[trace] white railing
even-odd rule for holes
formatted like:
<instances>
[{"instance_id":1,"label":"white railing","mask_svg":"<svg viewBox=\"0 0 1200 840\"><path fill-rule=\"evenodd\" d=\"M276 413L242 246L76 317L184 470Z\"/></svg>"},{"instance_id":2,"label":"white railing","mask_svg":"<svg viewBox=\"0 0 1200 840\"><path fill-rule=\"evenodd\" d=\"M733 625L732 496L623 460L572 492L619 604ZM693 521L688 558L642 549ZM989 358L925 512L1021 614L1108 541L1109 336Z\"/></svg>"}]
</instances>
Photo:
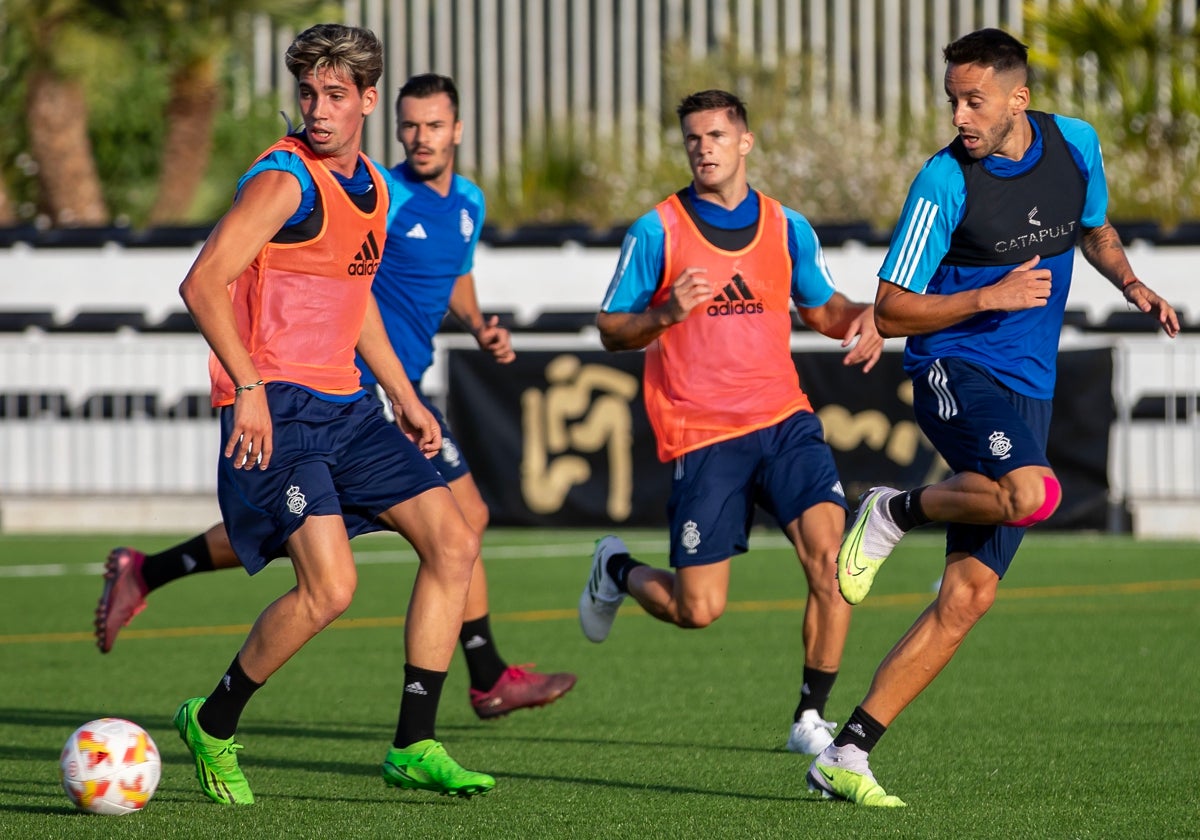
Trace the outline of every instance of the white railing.
<instances>
[{"instance_id":1,"label":"white railing","mask_svg":"<svg viewBox=\"0 0 1200 840\"><path fill-rule=\"evenodd\" d=\"M215 492L217 425L210 417L163 416L169 409L179 407L192 395L207 410L207 347L198 335L153 336L133 333L69 336L34 332L0 336L0 496L34 494L137 494Z\"/></svg>"},{"instance_id":2,"label":"white railing","mask_svg":"<svg viewBox=\"0 0 1200 840\"><path fill-rule=\"evenodd\" d=\"M166 495L214 493L218 427L207 411L207 348L196 335L156 336L137 334L71 336L34 333L0 336L0 497L39 495ZM1117 336L1107 340L1114 349L1114 397L1119 417L1112 431L1109 476L1114 503L1126 505L1148 500L1200 502L1200 336L1183 336L1172 342L1158 337ZM557 336L550 340L557 347L599 349L595 335L577 337ZM443 393L442 364L436 364L426 382L433 396ZM1146 397L1165 407L1158 416L1138 416L1138 406ZM439 338L439 349L466 345L462 337ZM517 336L517 348L544 343L533 336Z\"/></svg>"},{"instance_id":3,"label":"white railing","mask_svg":"<svg viewBox=\"0 0 1200 840\"><path fill-rule=\"evenodd\" d=\"M18 497L58 494L74 497L149 495L168 499L183 495L213 496L218 426L204 411L208 389L206 347L199 335L117 332L90 334L33 331L0 334L0 504ZM1157 335L1123 336L1090 332L1063 340L1116 348L1114 383L1118 420L1113 429L1109 478L1115 507L1157 500L1146 516L1174 500L1200 507L1200 420L1194 399L1200 390L1200 334L1189 332L1173 342ZM167 313L183 310L176 287L195 255L195 249L46 249L15 246L0 251L0 311L46 311L62 326L80 312L139 311L151 325ZM567 246L537 249L481 248L477 261L478 291L485 311L508 311L525 324L547 309L595 311L618 257L616 249ZM1152 286L1186 312L1193 326L1200 311L1200 287L1193 280L1200 249L1137 246L1130 249L1131 261ZM855 300L872 298L883 249L852 244L825 252L840 289ZM1068 305L1097 323L1121 304L1119 295L1079 258ZM564 346L600 347L595 334L543 339ZM436 361L425 382L434 395L444 389L444 367ZM1137 408L1143 397L1160 398L1164 414L1153 420ZM439 337L439 347L464 346L462 336ZM542 346L535 335L518 334L519 347ZM164 419L167 408L182 409Z\"/></svg>"},{"instance_id":4,"label":"white railing","mask_svg":"<svg viewBox=\"0 0 1200 840\"><path fill-rule=\"evenodd\" d=\"M1113 430L1110 490L1116 499L1157 501L1200 497L1200 339L1188 338L1165 343L1158 337L1122 336L1115 341L1114 372L1117 422Z\"/></svg>"}]
</instances>

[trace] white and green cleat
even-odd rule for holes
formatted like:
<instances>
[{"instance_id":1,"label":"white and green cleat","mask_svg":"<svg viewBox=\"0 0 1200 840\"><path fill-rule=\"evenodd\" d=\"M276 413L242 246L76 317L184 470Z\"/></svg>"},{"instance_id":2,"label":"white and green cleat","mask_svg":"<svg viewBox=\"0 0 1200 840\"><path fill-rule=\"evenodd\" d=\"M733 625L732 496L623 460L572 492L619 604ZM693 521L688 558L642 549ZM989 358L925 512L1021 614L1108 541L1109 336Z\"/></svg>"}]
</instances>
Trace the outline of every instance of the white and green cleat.
<instances>
[{"instance_id":1,"label":"white and green cleat","mask_svg":"<svg viewBox=\"0 0 1200 840\"><path fill-rule=\"evenodd\" d=\"M872 488L862 497L856 517L843 540L838 556L837 574L839 589L844 599L852 605L860 604L868 594L878 571L904 534L893 520L888 510L888 502L902 491L886 487Z\"/></svg>"},{"instance_id":2,"label":"white and green cleat","mask_svg":"<svg viewBox=\"0 0 1200 840\"><path fill-rule=\"evenodd\" d=\"M579 600L578 612L581 628L586 638L595 643L603 642L609 634L617 613L626 596L619 588L607 570L607 562L613 555L630 553L626 545L618 536L608 535L596 541L588 579Z\"/></svg>"},{"instance_id":3,"label":"white and green cleat","mask_svg":"<svg viewBox=\"0 0 1200 840\"><path fill-rule=\"evenodd\" d=\"M818 754L831 744L834 737L833 733L837 726L835 722L825 721L815 709L806 709L801 716L791 727L786 745L787 750L791 752L810 755Z\"/></svg>"},{"instance_id":4,"label":"white and green cleat","mask_svg":"<svg viewBox=\"0 0 1200 840\"><path fill-rule=\"evenodd\" d=\"M845 800L866 807L906 807L906 803L898 797L889 794L878 784L869 768L867 754L854 745L839 747L831 745L814 759L807 773L809 791L820 792L824 798Z\"/></svg>"}]
</instances>

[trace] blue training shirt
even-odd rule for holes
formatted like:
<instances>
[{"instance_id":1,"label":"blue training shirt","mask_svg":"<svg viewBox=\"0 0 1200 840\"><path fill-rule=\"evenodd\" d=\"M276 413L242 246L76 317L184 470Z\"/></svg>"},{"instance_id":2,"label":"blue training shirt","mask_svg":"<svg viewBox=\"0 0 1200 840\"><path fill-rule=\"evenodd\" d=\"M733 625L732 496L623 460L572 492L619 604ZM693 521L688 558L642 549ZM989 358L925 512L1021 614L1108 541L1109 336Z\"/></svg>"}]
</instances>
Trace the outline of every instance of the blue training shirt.
<instances>
[{"instance_id":1,"label":"blue training shirt","mask_svg":"<svg viewBox=\"0 0 1200 840\"><path fill-rule=\"evenodd\" d=\"M1052 272L1052 294L1046 306L1010 313L987 313L936 332L907 338L904 369L913 377L921 375L937 358L957 356L982 365L1010 389L1034 398L1050 399L1054 390L1054 360L1074 264L1074 249L1039 261L1038 267ZM963 218L966 199L965 183L960 166L947 146L929 159L912 183L878 278L917 293L943 294L992 285L1019 264L978 267L942 265L949 250L952 235ZM1087 186L1081 224L1085 229L1102 226L1106 219L1108 195L1099 141L1094 128L1082 120L1052 115ZM1034 121L1030 120L1035 139L1020 161L990 155L981 162L988 172L998 178L1017 178L1030 170L1042 157L1044 141Z\"/></svg>"},{"instance_id":2,"label":"blue training shirt","mask_svg":"<svg viewBox=\"0 0 1200 840\"><path fill-rule=\"evenodd\" d=\"M617 267L601 307L604 312L640 312L646 310L662 281L665 268L665 231L657 210L652 210L635 221L625 235ZM820 307L828 301L836 291L818 239L810 223L797 211L783 207L788 226L788 248L792 263L792 299L799 307ZM728 210L713 202L698 198L692 186L688 186L693 206L701 219L714 227L725 230L741 229L757 223L759 214L758 194L753 189L735 209Z\"/></svg>"},{"instance_id":3,"label":"blue training shirt","mask_svg":"<svg viewBox=\"0 0 1200 840\"><path fill-rule=\"evenodd\" d=\"M455 173L449 193L443 197L414 175L406 162L390 169L392 202L383 256L372 287L390 340L410 379L417 382L432 362L434 337L440 328L457 278L472 271L474 254L485 219L485 200L481 189L469 180ZM358 359L364 385L377 382L370 370Z\"/></svg>"},{"instance_id":4,"label":"blue training shirt","mask_svg":"<svg viewBox=\"0 0 1200 840\"><path fill-rule=\"evenodd\" d=\"M282 150L275 150L254 164L237 182L237 191L241 190L247 181L263 171L278 170L290 173L298 180L302 193L300 205L296 211L284 224L284 228L294 226L309 217L315 209L317 196L316 186L309 172L300 158L291 152ZM336 172L330 172L350 195L361 195L373 188L373 181L360 160L353 174L349 179ZM391 186L386 169L376 163L376 166L384 176L384 180Z\"/></svg>"}]
</instances>

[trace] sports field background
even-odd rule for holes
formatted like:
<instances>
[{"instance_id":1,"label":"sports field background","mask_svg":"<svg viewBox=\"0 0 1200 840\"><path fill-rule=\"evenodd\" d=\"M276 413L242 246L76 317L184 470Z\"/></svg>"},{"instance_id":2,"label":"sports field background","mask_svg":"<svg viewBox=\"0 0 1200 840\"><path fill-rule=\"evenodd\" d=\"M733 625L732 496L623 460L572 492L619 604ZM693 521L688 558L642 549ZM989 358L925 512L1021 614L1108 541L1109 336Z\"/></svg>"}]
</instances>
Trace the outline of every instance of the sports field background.
<instances>
[{"instance_id":1,"label":"sports field background","mask_svg":"<svg viewBox=\"0 0 1200 840\"><path fill-rule=\"evenodd\" d=\"M1200 838L1200 545L1073 534L1028 537L992 609L941 677L893 726L871 758L878 780L910 804L905 810L875 810L822 801L805 791L806 759L783 750L799 683L803 577L789 549L775 533L756 532L750 553L734 562L730 609L712 628L687 633L625 608L606 644L592 645L579 632L574 611L597 532L496 530L485 540L496 640L506 659L579 674L575 690L552 706L481 723L468 708L465 670L457 653L443 700L438 735L461 763L497 776L496 792L467 802L384 787L377 770L394 729L400 682L402 620L415 566L406 544L392 536L359 539L360 581L354 606L260 690L243 719L241 761L259 802L250 808L226 809L204 800L169 718L182 699L210 692L263 605L293 583L286 563L250 579L240 571L201 575L160 589L106 657L96 652L90 630L102 558L117 541L155 550L177 541L170 537L0 537L0 838L283 838L682 838L995 837ZM145 812L118 819L75 814L58 785L56 757L67 736L86 720L107 715L127 717L148 728L164 756L163 782ZM880 658L929 600L941 567L940 538L925 532L905 538L856 616L827 716L841 722L862 696ZM662 565L666 541L659 531L625 535L636 555Z\"/></svg>"}]
</instances>

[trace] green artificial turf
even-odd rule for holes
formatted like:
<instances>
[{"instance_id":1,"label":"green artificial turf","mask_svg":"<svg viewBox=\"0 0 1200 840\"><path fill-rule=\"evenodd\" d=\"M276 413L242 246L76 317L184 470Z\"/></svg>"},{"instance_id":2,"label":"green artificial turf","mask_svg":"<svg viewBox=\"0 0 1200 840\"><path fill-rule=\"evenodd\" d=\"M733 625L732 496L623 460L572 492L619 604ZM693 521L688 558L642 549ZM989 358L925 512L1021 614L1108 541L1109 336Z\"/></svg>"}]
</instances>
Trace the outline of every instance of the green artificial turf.
<instances>
[{"instance_id":1,"label":"green artificial turf","mask_svg":"<svg viewBox=\"0 0 1200 840\"><path fill-rule=\"evenodd\" d=\"M687 632L653 621L627 602L607 642L595 646L582 637L574 614L596 532L495 530L485 542L496 643L509 662L578 673L576 689L551 706L482 723L468 706L466 672L457 653L442 701L438 735L461 764L495 774L498 788L489 796L463 801L386 788L377 771L394 730L401 684L403 618L416 560L400 538L371 536L356 542L361 574L354 606L268 682L242 717L240 760L259 801L249 808L222 808L203 798L170 717L182 699L211 692L262 607L293 583L286 563L250 578L239 570L195 576L158 590L107 656L97 653L90 631L100 566L115 537L0 537L0 838L293 838L833 838L844 837L1153 838L1200 837L1200 545L1065 533L1029 536L990 611L940 677L893 725L871 758L878 781L910 805L903 810L876 810L820 800L806 791L807 759L783 750L800 681L803 577L790 549L775 533L755 532L750 553L735 560L728 611L712 628ZM76 814L58 784L57 753L75 727L101 715L127 717L148 728L164 756L163 780L146 810L123 818ZM879 660L930 599L942 565L940 539L933 533L906 537L855 616L842 667L826 716L841 722L863 695ZM663 566L665 534L641 531L626 536L636 556ZM131 542L152 551L175 541L156 535Z\"/></svg>"}]
</instances>

